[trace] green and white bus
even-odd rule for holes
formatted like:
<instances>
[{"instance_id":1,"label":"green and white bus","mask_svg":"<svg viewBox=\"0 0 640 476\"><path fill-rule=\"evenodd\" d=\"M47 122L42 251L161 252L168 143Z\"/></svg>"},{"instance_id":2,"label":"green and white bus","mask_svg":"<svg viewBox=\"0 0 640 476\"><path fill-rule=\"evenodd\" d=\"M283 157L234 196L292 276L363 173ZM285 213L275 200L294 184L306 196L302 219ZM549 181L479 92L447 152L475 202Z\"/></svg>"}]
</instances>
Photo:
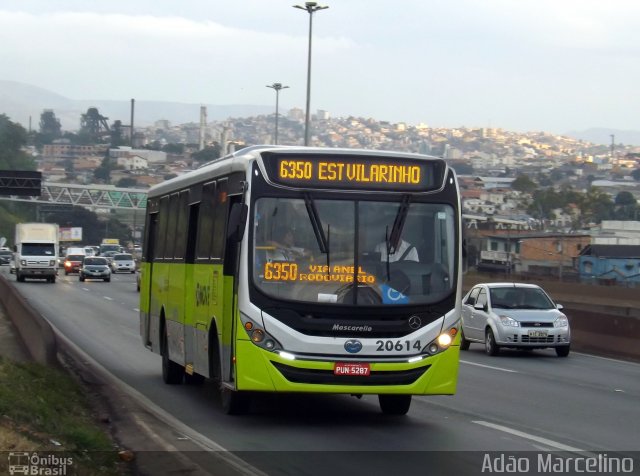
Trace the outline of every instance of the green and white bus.
<instances>
[{"instance_id":1,"label":"green and white bus","mask_svg":"<svg viewBox=\"0 0 640 476\"><path fill-rule=\"evenodd\" d=\"M166 384L201 383L208 377L220 385L222 406L227 413L245 413L255 392L304 392L378 396L381 409L386 414L406 414L413 395L446 395L455 394L459 361L462 251L460 199L455 173L442 159L415 154L362 150L272 146L253 146L214 161L149 189L142 262L140 329L144 346L162 356L162 375Z\"/></svg>"}]
</instances>

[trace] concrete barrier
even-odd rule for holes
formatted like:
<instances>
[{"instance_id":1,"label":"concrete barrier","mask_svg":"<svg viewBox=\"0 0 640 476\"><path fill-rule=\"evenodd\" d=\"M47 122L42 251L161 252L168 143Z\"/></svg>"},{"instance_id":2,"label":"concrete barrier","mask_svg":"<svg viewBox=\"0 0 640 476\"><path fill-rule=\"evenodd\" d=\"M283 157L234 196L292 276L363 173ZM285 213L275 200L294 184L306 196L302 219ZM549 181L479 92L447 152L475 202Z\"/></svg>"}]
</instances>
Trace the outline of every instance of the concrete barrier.
<instances>
[{"instance_id":1,"label":"concrete barrier","mask_svg":"<svg viewBox=\"0 0 640 476\"><path fill-rule=\"evenodd\" d=\"M57 345L55 335L49 323L38 313L32 307L8 280L4 275L0 273L0 300L8 315L17 330L19 335L32 359L39 363L51 366L58 366L59 362L57 358Z\"/></svg>"}]
</instances>

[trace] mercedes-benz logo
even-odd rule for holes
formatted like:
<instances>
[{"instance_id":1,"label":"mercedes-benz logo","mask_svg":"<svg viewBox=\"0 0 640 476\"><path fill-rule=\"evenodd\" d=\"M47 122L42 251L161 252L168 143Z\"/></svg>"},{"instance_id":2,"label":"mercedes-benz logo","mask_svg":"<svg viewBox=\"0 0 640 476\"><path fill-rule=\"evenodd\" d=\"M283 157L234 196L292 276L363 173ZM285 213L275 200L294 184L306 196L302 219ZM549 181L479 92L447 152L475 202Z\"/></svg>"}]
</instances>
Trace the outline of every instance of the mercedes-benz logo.
<instances>
[{"instance_id":1,"label":"mercedes-benz logo","mask_svg":"<svg viewBox=\"0 0 640 476\"><path fill-rule=\"evenodd\" d=\"M420 317L416 315L414 315L409 318L409 325L411 329L415 330L421 327L422 326L422 322Z\"/></svg>"},{"instance_id":2,"label":"mercedes-benz logo","mask_svg":"<svg viewBox=\"0 0 640 476\"><path fill-rule=\"evenodd\" d=\"M346 341L344 345L345 350L350 353L358 353L363 348L363 344L358 340L352 339L347 341Z\"/></svg>"}]
</instances>

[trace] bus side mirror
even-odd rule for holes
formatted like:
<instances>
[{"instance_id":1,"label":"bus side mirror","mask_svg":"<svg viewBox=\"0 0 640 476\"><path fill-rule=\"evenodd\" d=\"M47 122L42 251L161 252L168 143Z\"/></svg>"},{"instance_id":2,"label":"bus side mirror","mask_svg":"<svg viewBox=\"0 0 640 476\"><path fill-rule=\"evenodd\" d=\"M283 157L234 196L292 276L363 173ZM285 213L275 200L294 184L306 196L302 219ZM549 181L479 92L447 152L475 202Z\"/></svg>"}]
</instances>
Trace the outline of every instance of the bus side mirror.
<instances>
[{"instance_id":1,"label":"bus side mirror","mask_svg":"<svg viewBox=\"0 0 640 476\"><path fill-rule=\"evenodd\" d=\"M248 212L248 208L246 204L235 202L232 205L229 217L227 237L228 240L239 242L243 239Z\"/></svg>"}]
</instances>

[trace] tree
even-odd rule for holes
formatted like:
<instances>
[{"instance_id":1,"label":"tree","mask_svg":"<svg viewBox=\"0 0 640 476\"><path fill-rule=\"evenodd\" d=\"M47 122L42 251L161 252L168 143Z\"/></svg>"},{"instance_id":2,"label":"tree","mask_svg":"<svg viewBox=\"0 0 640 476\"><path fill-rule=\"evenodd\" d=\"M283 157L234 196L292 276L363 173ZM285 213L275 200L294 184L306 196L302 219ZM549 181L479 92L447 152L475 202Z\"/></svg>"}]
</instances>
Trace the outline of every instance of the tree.
<instances>
[{"instance_id":1,"label":"tree","mask_svg":"<svg viewBox=\"0 0 640 476\"><path fill-rule=\"evenodd\" d=\"M514 190L529 193L533 192L537 188L537 184L530 179L527 174L519 174L515 180L511 184L511 188Z\"/></svg>"},{"instance_id":2,"label":"tree","mask_svg":"<svg viewBox=\"0 0 640 476\"><path fill-rule=\"evenodd\" d=\"M122 122L120 120L116 120L111 126L110 139L110 147L117 147L125 145Z\"/></svg>"},{"instance_id":3,"label":"tree","mask_svg":"<svg viewBox=\"0 0 640 476\"><path fill-rule=\"evenodd\" d=\"M40 117L39 130L41 135L49 139L49 143L55 139L59 138L62 136L60 120L56 118L55 114L53 110L44 110Z\"/></svg>"},{"instance_id":4,"label":"tree","mask_svg":"<svg viewBox=\"0 0 640 476\"><path fill-rule=\"evenodd\" d=\"M162 151L163 151L169 154L174 154L178 155L183 153L185 148L185 145L181 143L171 143L167 144L162 147Z\"/></svg>"},{"instance_id":5,"label":"tree","mask_svg":"<svg viewBox=\"0 0 640 476\"><path fill-rule=\"evenodd\" d=\"M138 186L137 181L135 178L129 177L123 177L118 181L116 185L117 187L128 188L132 188Z\"/></svg>"},{"instance_id":6,"label":"tree","mask_svg":"<svg viewBox=\"0 0 640 476\"><path fill-rule=\"evenodd\" d=\"M618 205L624 206L625 205L636 205L637 201L632 193L627 191L621 191L616 195L615 200L615 204Z\"/></svg>"},{"instance_id":7,"label":"tree","mask_svg":"<svg viewBox=\"0 0 640 476\"><path fill-rule=\"evenodd\" d=\"M113 166L111 159L109 155L109 151L108 148L103 159L100 166L95 169L94 174L95 179L104 183L109 184L111 179L110 174L114 167Z\"/></svg>"},{"instance_id":8,"label":"tree","mask_svg":"<svg viewBox=\"0 0 640 476\"><path fill-rule=\"evenodd\" d=\"M219 144L215 144L214 146L205 147L204 149L195 153L191 156L193 160L203 163L204 162L208 162L215 159L220 158L221 154L221 149Z\"/></svg>"},{"instance_id":9,"label":"tree","mask_svg":"<svg viewBox=\"0 0 640 476\"><path fill-rule=\"evenodd\" d=\"M0 114L0 170L36 170L35 161L23 151L23 147L27 144L27 132L20 124L14 123L4 114Z\"/></svg>"}]
</instances>

